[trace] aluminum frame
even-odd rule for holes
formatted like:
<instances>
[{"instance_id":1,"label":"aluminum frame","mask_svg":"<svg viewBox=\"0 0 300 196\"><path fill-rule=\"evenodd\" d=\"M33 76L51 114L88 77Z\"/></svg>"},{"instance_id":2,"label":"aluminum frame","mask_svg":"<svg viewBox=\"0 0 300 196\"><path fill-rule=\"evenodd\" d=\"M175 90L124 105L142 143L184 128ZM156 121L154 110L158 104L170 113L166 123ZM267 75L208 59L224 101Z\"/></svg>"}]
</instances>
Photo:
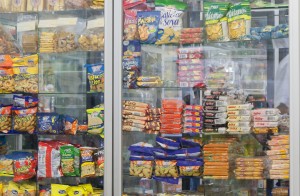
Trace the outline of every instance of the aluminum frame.
<instances>
[{"instance_id":1,"label":"aluminum frame","mask_svg":"<svg viewBox=\"0 0 300 196\"><path fill-rule=\"evenodd\" d=\"M113 170L112 166L113 162L112 158L113 152L113 134L112 129L113 131L112 125L113 119L112 121L113 101L113 62L113 33L112 35L113 29L113 1L105 1L104 17L105 25L105 35L104 58L104 62L105 66L104 75L105 80L104 85L105 92L104 95L104 102L105 108L104 115L105 117L104 122L105 126L104 133L105 137L104 142L104 153L105 157L104 164L105 165L104 172L104 196L113 196L112 189L113 191L112 181L113 175Z\"/></svg>"}]
</instances>

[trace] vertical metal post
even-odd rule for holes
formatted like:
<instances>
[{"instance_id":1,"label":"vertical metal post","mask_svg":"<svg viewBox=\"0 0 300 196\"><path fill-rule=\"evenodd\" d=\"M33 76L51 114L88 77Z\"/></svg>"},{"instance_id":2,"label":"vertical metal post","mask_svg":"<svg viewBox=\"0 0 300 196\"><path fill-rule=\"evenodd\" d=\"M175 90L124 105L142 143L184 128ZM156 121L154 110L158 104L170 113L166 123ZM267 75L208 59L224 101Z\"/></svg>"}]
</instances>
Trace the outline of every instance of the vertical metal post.
<instances>
[{"instance_id":1,"label":"vertical metal post","mask_svg":"<svg viewBox=\"0 0 300 196\"><path fill-rule=\"evenodd\" d=\"M300 184L299 176L300 172L300 156L299 152L300 148L300 102L300 44L300 34L299 36L300 24L299 22L300 18L300 4L299 0L289 0L289 14L290 44L290 91L290 196L299 196L300 192L299 184Z\"/></svg>"}]
</instances>

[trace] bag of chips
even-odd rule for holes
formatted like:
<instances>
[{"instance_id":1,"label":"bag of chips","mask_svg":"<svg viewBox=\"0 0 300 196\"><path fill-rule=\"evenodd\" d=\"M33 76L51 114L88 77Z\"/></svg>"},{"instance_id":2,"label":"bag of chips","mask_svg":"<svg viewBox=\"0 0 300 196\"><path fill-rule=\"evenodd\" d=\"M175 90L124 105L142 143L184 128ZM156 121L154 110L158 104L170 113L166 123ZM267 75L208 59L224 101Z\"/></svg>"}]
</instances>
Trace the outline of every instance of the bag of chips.
<instances>
[{"instance_id":1,"label":"bag of chips","mask_svg":"<svg viewBox=\"0 0 300 196\"><path fill-rule=\"evenodd\" d=\"M79 150L75 147L72 145L66 145L60 147L61 163L62 172L64 176L78 176L80 175L79 166Z\"/></svg>"},{"instance_id":2,"label":"bag of chips","mask_svg":"<svg viewBox=\"0 0 300 196\"><path fill-rule=\"evenodd\" d=\"M87 69L89 84L90 89L88 90L91 92L103 92L104 90L104 64L86 64L85 66Z\"/></svg>"},{"instance_id":3,"label":"bag of chips","mask_svg":"<svg viewBox=\"0 0 300 196\"><path fill-rule=\"evenodd\" d=\"M98 149L94 154L95 162L95 166L96 172L95 176L104 176L104 149L102 148L103 149Z\"/></svg>"},{"instance_id":4,"label":"bag of chips","mask_svg":"<svg viewBox=\"0 0 300 196\"><path fill-rule=\"evenodd\" d=\"M36 126L36 119L37 119L36 115L37 111L37 107L28 108L14 107L12 108L13 120L13 130L20 132L26 132L30 134L33 134L35 130Z\"/></svg>"},{"instance_id":5,"label":"bag of chips","mask_svg":"<svg viewBox=\"0 0 300 196\"><path fill-rule=\"evenodd\" d=\"M187 7L187 4L183 2L171 0L156 0L155 3L156 7L155 8L156 11L160 11L160 20L158 34L158 39L156 43L157 44L179 43L181 31L183 27L182 24L182 19L184 12L184 11Z\"/></svg>"},{"instance_id":6,"label":"bag of chips","mask_svg":"<svg viewBox=\"0 0 300 196\"><path fill-rule=\"evenodd\" d=\"M86 147L82 147L80 148L81 162L81 177L84 178L88 177L95 176L96 171L95 170L95 165L93 156L94 154L94 148Z\"/></svg>"},{"instance_id":7,"label":"bag of chips","mask_svg":"<svg viewBox=\"0 0 300 196\"><path fill-rule=\"evenodd\" d=\"M88 121L88 133L93 134L99 134L104 137L104 108L95 108L91 109L87 109Z\"/></svg>"},{"instance_id":8,"label":"bag of chips","mask_svg":"<svg viewBox=\"0 0 300 196\"><path fill-rule=\"evenodd\" d=\"M143 44L154 44L157 40L158 27L160 19L160 12L158 11L149 11L145 12L143 11L139 11L138 13L137 11L138 25L138 30L140 38L140 42Z\"/></svg>"},{"instance_id":9,"label":"bag of chips","mask_svg":"<svg viewBox=\"0 0 300 196\"><path fill-rule=\"evenodd\" d=\"M0 67L0 92L3 93L10 93L15 92L15 81L13 77L14 75L13 70L12 68Z\"/></svg>"},{"instance_id":10,"label":"bag of chips","mask_svg":"<svg viewBox=\"0 0 300 196\"><path fill-rule=\"evenodd\" d=\"M51 195L54 196L66 196L68 195L67 190L70 186L66 185L58 184L51 184Z\"/></svg>"},{"instance_id":11,"label":"bag of chips","mask_svg":"<svg viewBox=\"0 0 300 196\"><path fill-rule=\"evenodd\" d=\"M236 3L230 6L230 8L227 14L228 22L229 36L230 40L243 39L246 35L250 35L251 19L251 11L250 4L249 0L243 0L242 2Z\"/></svg>"},{"instance_id":12,"label":"bag of chips","mask_svg":"<svg viewBox=\"0 0 300 196\"><path fill-rule=\"evenodd\" d=\"M65 134L72 135L76 135L78 126L78 120L74 118L69 116L65 116L64 119L64 130Z\"/></svg>"},{"instance_id":13,"label":"bag of chips","mask_svg":"<svg viewBox=\"0 0 300 196\"><path fill-rule=\"evenodd\" d=\"M227 41L229 40L228 35L228 28L227 19L226 15L228 11L230 3L224 2L204 2L205 22L205 26L206 30L207 38L210 41Z\"/></svg>"},{"instance_id":14,"label":"bag of chips","mask_svg":"<svg viewBox=\"0 0 300 196\"><path fill-rule=\"evenodd\" d=\"M6 106L0 106L0 132L4 133L8 133L11 130L12 126L12 110L11 112L12 106L10 105Z\"/></svg>"}]
</instances>

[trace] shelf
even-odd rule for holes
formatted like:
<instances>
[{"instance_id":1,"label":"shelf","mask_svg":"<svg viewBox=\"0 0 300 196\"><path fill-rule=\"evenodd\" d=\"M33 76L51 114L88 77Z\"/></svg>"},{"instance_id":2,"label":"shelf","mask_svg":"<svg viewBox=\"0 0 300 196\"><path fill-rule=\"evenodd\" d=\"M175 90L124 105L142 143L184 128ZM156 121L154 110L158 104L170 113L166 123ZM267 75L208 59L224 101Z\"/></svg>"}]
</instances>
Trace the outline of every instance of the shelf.
<instances>
[{"instance_id":1,"label":"shelf","mask_svg":"<svg viewBox=\"0 0 300 196\"><path fill-rule=\"evenodd\" d=\"M104 14L104 9L96 9L86 8L84 9L70 9L66 10L52 11L47 10L39 11L31 11L15 12L2 12L0 13L6 15L10 14L8 15L15 14L69 14L81 12L102 12L100 13Z\"/></svg>"}]
</instances>

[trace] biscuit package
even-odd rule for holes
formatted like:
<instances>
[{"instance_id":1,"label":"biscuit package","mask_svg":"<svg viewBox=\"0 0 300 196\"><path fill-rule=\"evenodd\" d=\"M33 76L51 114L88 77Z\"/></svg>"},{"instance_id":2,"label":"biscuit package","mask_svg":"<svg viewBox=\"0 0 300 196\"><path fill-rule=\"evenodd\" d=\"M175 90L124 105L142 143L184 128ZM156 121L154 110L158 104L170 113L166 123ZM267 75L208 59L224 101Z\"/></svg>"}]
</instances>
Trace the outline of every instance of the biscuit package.
<instances>
[{"instance_id":1,"label":"biscuit package","mask_svg":"<svg viewBox=\"0 0 300 196\"><path fill-rule=\"evenodd\" d=\"M61 164L62 172L64 176L79 176L80 174L79 166L80 160L80 153L79 149L71 145L60 146Z\"/></svg>"},{"instance_id":2,"label":"biscuit package","mask_svg":"<svg viewBox=\"0 0 300 196\"><path fill-rule=\"evenodd\" d=\"M11 112L12 106L10 105L6 106L1 106L0 109L0 132L4 133L8 133L11 129L12 125L12 110Z\"/></svg>"},{"instance_id":3,"label":"biscuit package","mask_svg":"<svg viewBox=\"0 0 300 196\"><path fill-rule=\"evenodd\" d=\"M227 41L229 40L228 35L228 30L227 19L226 15L228 11L229 7L230 4L226 2L204 2L205 20L205 26L206 30L207 38L210 41Z\"/></svg>"},{"instance_id":4,"label":"biscuit package","mask_svg":"<svg viewBox=\"0 0 300 196\"><path fill-rule=\"evenodd\" d=\"M97 64L86 64L85 66L87 69L89 84L90 90L88 91L93 92L103 92L104 90L104 64L100 64L101 63Z\"/></svg>"},{"instance_id":5,"label":"biscuit package","mask_svg":"<svg viewBox=\"0 0 300 196\"><path fill-rule=\"evenodd\" d=\"M37 107L28 108L14 107L12 108L13 118L13 130L20 132L26 132L32 134L34 133L36 126L36 119L37 119L36 115L37 111Z\"/></svg>"},{"instance_id":6,"label":"biscuit package","mask_svg":"<svg viewBox=\"0 0 300 196\"><path fill-rule=\"evenodd\" d=\"M45 10L50 11L59 11L64 10L65 6L65 0L45 0Z\"/></svg>"},{"instance_id":7,"label":"biscuit package","mask_svg":"<svg viewBox=\"0 0 300 196\"><path fill-rule=\"evenodd\" d=\"M151 11L146 12L142 11L138 11L140 12L137 12L138 24L138 30L140 38L140 42L143 44L153 44L157 41L157 37L158 29L160 18L160 12L158 11Z\"/></svg>"},{"instance_id":8,"label":"biscuit package","mask_svg":"<svg viewBox=\"0 0 300 196\"><path fill-rule=\"evenodd\" d=\"M183 28L182 23L182 18L185 10L187 6L185 3L177 1L171 0L156 0L155 3L156 7L155 9L156 11L160 11L160 19L158 35L158 39L156 43L157 44L179 43L180 35L182 28Z\"/></svg>"},{"instance_id":9,"label":"biscuit package","mask_svg":"<svg viewBox=\"0 0 300 196\"><path fill-rule=\"evenodd\" d=\"M241 2L231 5L229 10L227 14L228 22L229 36L230 40L243 39L246 35L250 35L251 19L251 11L250 4L249 0L245 0Z\"/></svg>"},{"instance_id":10,"label":"biscuit package","mask_svg":"<svg viewBox=\"0 0 300 196\"><path fill-rule=\"evenodd\" d=\"M104 129L104 108L94 108L92 109L87 109L88 121L88 133L93 134L100 134L101 136L105 136L103 135Z\"/></svg>"},{"instance_id":11,"label":"biscuit package","mask_svg":"<svg viewBox=\"0 0 300 196\"><path fill-rule=\"evenodd\" d=\"M135 176L143 178L150 178L152 177L153 167L153 157L151 158L135 158L131 157L130 160L130 174L131 176Z\"/></svg>"}]
</instances>

